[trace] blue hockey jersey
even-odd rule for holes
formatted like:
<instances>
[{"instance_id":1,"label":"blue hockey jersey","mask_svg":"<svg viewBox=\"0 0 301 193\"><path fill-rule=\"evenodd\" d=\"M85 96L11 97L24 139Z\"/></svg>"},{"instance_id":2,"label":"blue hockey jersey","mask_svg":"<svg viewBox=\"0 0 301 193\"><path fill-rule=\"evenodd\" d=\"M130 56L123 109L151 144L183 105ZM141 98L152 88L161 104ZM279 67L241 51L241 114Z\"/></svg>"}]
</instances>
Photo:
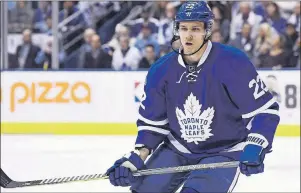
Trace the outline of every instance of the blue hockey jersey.
<instances>
[{"instance_id":1,"label":"blue hockey jersey","mask_svg":"<svg viewBox=\"0 0 301 193\"><path fill-rule=\"evenodd\" d=\"M212 43L209 41L207 47L193 74L188 68L193 68L193 66L186 66L181 55L172 52L162 57L152 65L147 75L144 90L144 95L139 110L139 117L137 121L138 133L136 141L136 147L144 145L154 150L163 141L176 151L183 154L193 154L214 153L224 151L234 151L239 149L250 133L262 136L265 140L265 147L271 148L272 143L279 120L278 112L279 106L256 71L253 65L245 54L241 51L233 47L217 43Z\"/></svg>"}]
</instances>

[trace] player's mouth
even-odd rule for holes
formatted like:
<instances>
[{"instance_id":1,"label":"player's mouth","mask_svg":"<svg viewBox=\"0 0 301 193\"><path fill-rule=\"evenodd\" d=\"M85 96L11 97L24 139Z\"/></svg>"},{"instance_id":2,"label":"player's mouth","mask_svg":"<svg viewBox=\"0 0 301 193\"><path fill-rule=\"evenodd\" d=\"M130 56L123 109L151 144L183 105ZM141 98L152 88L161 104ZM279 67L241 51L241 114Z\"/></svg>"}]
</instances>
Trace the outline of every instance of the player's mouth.
<instances>
[{"instance_id":1,"label":"player's mouth","mask_svg":"<svg viewBox=\"0 0 301 193\"><path fill-rule=\"evenodd\" d=\"M193 44L189 42L186 42L185 45L188 46L192 46Z\"/></svg>"}]
</instances>

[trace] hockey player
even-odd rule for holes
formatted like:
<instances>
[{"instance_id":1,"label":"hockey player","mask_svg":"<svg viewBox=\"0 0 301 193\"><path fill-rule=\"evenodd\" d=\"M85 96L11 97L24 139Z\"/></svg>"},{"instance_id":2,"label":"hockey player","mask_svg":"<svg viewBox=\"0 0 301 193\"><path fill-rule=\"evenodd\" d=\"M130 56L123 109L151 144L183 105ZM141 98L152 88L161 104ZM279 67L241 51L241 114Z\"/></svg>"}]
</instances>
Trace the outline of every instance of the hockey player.
<instances>
[{"instance_id":1,"label":"hockey player","mask_svg":"<svg viewBox=\"0 0 301 193\"><path fill-rule=\"evenodd\" d=\"M213 23L214 17L208 5L204 1L194 2L189 1L183 4L176 15L175 22L174 41L180 41L182 46L178 51L170 53L162 57L153 64L147 75L144 90L144 96L139 109L139 117L137 121L138 133L136 140L136 149L115 162L113 166L107 170L112 185L119 186L130 186L133 193L152 192L169 193L174 192L182 185L181 193L220 192L231 192L236 184L240 172L248 176L254 174L261 173L265 170L263 162L266 153L270 152L275 132L280 119L278 115L279 106L261 79L247 56L241 51L235 48L218 43L213 43L209 40ZM137 170L195 164L201 164L232 161L237 160L241 162L238 168L203 170L182 173L155 175L140 177L133 177L132 172ZM148 161L144 162L149 155Z\"/></svg>"}]
</instances>

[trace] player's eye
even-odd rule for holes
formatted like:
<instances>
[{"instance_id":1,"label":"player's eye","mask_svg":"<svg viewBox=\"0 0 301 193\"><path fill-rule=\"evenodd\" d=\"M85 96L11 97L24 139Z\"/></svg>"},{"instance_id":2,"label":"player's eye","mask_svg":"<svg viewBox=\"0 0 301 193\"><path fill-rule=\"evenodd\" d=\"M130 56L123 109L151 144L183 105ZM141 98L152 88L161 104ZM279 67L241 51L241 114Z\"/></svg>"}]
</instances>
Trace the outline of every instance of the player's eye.
<instances>
[{"instance_id":1,"label":"player's eye","mask_svg":"<svg viewBox=\"0 0 301 193\"><path fill-rule=\"evenodd\" d=\"M200 31L200 28L192 28L192 31Z\"/></svg>"},{"instance_id":2,"label":"player's eye","mask_svg":"<svg viewBox=\"0 0 301 193\"><path fill-rule=\"evenodd\" d=\"M180 30L183 31L187 31L187 28L183 27L180 27Z\"/></svg>"}]
</instances>

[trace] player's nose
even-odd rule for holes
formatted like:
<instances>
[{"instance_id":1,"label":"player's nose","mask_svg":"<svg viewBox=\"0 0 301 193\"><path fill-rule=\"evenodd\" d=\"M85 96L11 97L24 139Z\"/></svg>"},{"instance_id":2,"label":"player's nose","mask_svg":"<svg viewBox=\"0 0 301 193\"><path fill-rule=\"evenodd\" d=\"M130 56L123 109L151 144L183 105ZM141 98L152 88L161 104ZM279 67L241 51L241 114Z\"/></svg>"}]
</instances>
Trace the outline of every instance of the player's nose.
<instances>
[{"instance_id":1,"label":"player's nose","mask_svg":"<svg viewBox=\"0 0 301 193\"><path fill-rule=\"evenodd\" d=\"M193 37L192 35L188 35L186 38L186 40L190 41L194 38Z\"/></svg>"}]
</instances>

